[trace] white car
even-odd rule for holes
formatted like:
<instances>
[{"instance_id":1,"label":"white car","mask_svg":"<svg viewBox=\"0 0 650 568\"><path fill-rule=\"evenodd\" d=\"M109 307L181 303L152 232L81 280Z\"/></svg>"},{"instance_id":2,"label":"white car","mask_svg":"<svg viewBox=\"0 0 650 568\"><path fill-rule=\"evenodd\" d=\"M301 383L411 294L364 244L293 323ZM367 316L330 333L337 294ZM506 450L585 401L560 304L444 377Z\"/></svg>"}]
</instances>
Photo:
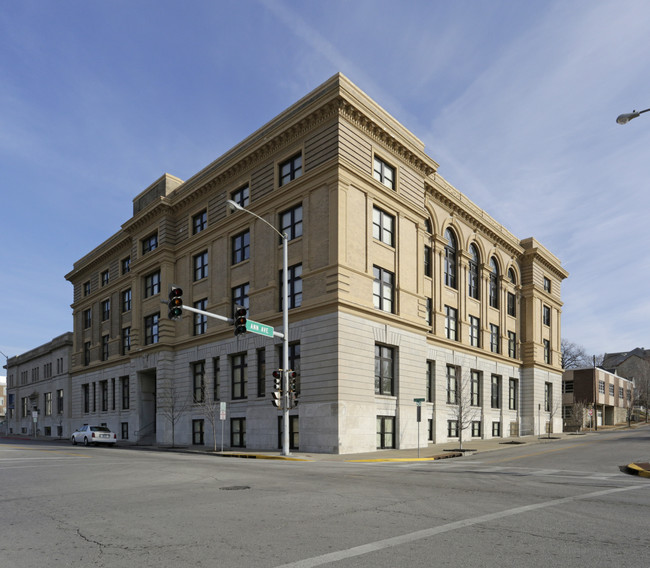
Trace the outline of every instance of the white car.
<instances>
[{"instance_id":1,"label":"white car","mask_svg":"<svg viewBox=\"0 0 650 568\"><path fill-rule=\"evenodd\" d=\"M72 433L71 440L72 444L83 443L86 447L90 444L102 444L115 445L117 441L116 434L104 426L84 425Z\"/></svg>"}]
</instances>

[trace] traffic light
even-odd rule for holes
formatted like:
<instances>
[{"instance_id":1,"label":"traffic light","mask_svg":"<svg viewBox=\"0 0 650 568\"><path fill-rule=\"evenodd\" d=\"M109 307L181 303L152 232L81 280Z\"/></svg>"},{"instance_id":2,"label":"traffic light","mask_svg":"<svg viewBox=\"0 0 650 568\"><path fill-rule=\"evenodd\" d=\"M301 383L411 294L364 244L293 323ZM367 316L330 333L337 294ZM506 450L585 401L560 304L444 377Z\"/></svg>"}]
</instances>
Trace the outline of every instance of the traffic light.
<instances>
[{"instance_id":1,"label":"traffic light","mask_svg":"<svg viewBox=\"0 0 650 568\"><path fill-rule=\"evenodd\" d=\"M289 391L293 393L297 392L296 391L296 383L297 373L294 371L289 371Z\"/></svg>"},{"instance_id":2,"label":"traffic light","mask_svg":"<svg viewBox=\"0 0 650 568\"><path fill-rule=\"evenodd\" d=\"M172 285L169 294L169 299L168 306L169 310L168 315L169 319L175 320L180 319L182 315L182 311L183 301L182 296L183 292L181 288Z\"/></svg>"},{"instance_id":3,"label":"traffic light","mask_svg":"<svg viewBox=\"0 0 650 568\"><path fill-rule=\"evenodd\" d=\"M282 406L282 397L280 392L275 390L272 394L272 402L273 406L277 408L281 408Z\"/></svg>"},{"instance_id":4,"label":"traffic light","mask_svg":"<svg viewBox=\"0 0 650 568\"><path fill-rule=\"evenodd\" d=\"M234 331L235 337L246 332L247 312L246 308L242 306L236 305L234 312Z\"/></svg>"},{"instance_id":5,"label":"traffic light","mask_svg":"<svg viewBox=\"0 0 650 568\"><path fill-rule=\"evenodd\" d=\"M282 391L282 370L277 370L272 372L272 374L274 378L274 390L280 392Z\"/></svg>"}]
</instances>

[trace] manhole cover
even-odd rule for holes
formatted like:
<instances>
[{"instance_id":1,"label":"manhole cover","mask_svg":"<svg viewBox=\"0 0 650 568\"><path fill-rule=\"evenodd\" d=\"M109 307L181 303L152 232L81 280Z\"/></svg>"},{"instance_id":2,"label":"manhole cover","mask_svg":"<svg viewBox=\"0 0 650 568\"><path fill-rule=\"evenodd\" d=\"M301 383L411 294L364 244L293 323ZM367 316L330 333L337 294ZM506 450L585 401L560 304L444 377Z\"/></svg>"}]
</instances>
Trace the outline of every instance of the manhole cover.
<instances>
[{"instance_id":1,"label":"manhole cover","mask_svg":"<svg viewBox=\"0 0 650 568\"><path fill-rule=\"evenodd\" d=\"M220 490L233 491L250 489L250 486L247 486L244 485L240 486L233 486L221 487Z\"/></svg>"}]
</instances>

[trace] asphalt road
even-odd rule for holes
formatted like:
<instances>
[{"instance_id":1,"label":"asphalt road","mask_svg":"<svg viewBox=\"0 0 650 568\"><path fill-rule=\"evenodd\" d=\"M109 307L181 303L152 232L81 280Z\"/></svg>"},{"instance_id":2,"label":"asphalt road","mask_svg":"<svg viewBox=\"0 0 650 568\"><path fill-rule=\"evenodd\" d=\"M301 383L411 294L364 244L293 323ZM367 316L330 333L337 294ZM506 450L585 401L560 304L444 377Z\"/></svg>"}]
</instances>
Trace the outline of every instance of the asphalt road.
<instances>
[{"instance_id":1,"label":"asphalt road","mask_svg":"<svg viewBox=\"0 0 650 568\"><path fill-rule=\"evenodd\" d=\"M350 463L329 461L297 462L234 459L202 455L113 448L85 448L43 443L0 442L0 485L3 489L0 528L0 568L75 567L220 567L437 567L552 567L646 566L650 548L650 479L626 475L617 466L650 457L650 428L632 431L605 432L587 439L578 437L541 445L515 446L462 458L430 462Z\"/></svg>"}]
</instances>

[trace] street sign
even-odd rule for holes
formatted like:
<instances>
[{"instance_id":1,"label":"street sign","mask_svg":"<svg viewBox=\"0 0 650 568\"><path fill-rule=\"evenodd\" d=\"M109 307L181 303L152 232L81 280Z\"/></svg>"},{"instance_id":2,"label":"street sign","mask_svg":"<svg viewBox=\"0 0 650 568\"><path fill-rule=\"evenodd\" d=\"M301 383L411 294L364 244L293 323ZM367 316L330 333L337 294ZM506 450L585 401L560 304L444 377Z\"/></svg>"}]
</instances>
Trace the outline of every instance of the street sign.
<instances>
[{"instance_id":1,"label":"street sign","mask_svg":"<svg viewBox=\"0 0 650 568\"><path fill-rule=\"evenodd\" d=\"M222 421L226 420L226 402L221 402L220 405L220 420Z\"/></svg>"},{"instance_id":2,"label":"street sign","mask_svg":"<svg viewBox=\"0 0 650 568\"><path fill-rule=\"evenodd\" d=\"M418 406L423 402L426 400L423 398L414 398L413 401L417 403Z\"/></svg>"},{"instance_id":3,"label":"street sign","mask_svg":"<svg viewBox=\"0 0 650 568\"><path fill-rule=\"evenodd\" d=\"M274 327L270 326L248 319L246 322L246 331L270 337L274 337Z\"/></svg>"}]
</instances>

